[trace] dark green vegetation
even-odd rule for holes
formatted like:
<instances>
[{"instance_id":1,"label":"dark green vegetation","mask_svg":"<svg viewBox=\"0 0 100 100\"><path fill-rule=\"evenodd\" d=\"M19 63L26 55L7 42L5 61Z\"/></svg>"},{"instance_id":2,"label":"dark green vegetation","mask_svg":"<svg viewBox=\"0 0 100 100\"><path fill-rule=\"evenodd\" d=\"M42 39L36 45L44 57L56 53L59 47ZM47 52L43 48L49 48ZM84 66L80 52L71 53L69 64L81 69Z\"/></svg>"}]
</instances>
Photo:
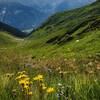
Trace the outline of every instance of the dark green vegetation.
<instances>
[{"instance_id":1,"label":"dark green vegetation","mask_svg":"<svg viewBox=\"0 0 100 100\"><path fill-rule=\"evenodd\" d=\"M43 96L43 100L96 100L100 100L100 2L98 1L86 7L85 7L71 11L64 12L60 13L58 13L50 17L41 27L37 29L29 36L23 39L19 39L15 37L14 38L9 34L5 33L0 33L0 73L1 71L0 80L1 80L0 85L1 92L0 93L0 99L3 100L22 100L23 96L21 95L20 94L20 90L18 87L17 81L15 80L17 72L20 71L24 70L28 72L29 77L32 79L32 77L37 75L38 74L43 74L47 85L55 88L55 93L49 94L48 95L44 93ZM30 99L35 100L40 100L41 94L39 94L38 88L34 81L32 85L33 94ZM10 72L10 75L6 74ZM7 42L9 46L5 46L7 45ZM57 84L60 83L60 86Z\"/></svg>"},{"instance_id":2,"label":"dark green vegetation","mask_svg":"<svg viewBox=\"0 0 100 100\"><path fill-rule=\"evenodd\" d=\"M7 24L0 22L0 31L6 31L10 33L15 36L23 38L22 37L28 36L27 35L27 34L23 32L22 32L19 30L11 26L10 26Z\"/></svg>"}]
</instances>

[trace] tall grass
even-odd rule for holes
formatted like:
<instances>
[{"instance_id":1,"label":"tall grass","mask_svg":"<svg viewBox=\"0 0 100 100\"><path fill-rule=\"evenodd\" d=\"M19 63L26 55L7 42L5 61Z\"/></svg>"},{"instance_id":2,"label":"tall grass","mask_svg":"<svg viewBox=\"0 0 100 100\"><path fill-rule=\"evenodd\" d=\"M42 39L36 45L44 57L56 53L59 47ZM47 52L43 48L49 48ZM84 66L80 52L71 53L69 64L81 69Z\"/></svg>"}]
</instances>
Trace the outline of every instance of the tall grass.
<instances>
[{"instance_id":1,"label":"tall grass","mask_svg":"<svg viewBox=\"0 0 100 100\"><path fill-rule=\"evenodd\" d=\"M10 59L6 62L1 64L3 66L0 66L5 68L9 66L5 72L1 72L0 79L0 88L1 90L0 95L0 99L3 100L45 100L100 100L100 64L98 60L94 59L91 60L78 62L74 59L68 59L62 58L56 59L50 60L52 59L39 59L33 60L26 57L23 61L25 63L20 62L20 59L22 62L22 59L19 58L21 57L14 57L17 58L15 63L13 60L15 59L12 59L12 63L11 63ZM16 79L18 71L19 72L25 70L27 74L30 79L31 83L31 87L32 94L28 97L24 95L20 88L21 88ZM33 80L34 77L38 75L39 74L43 75L43 82L48 89L50 87L54 88L55 91L51 93L47 93L46 90L42 90L40 86L37 82ZM15 65L18 64L19 62L19 65Z\"/></svg>"}]
</instances>

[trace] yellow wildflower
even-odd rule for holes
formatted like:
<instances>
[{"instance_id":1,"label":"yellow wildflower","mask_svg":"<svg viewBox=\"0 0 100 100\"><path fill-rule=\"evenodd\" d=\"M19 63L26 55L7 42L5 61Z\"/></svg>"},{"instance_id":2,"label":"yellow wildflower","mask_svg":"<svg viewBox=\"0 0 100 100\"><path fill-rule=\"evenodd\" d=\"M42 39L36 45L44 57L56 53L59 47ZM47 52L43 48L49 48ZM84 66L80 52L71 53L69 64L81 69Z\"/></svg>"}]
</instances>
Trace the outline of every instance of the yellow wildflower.
<instances>
[{"instance_id":1,"label":"yellow wildflower","mask_svg":"<svg viewBox=\"0 0 100 100\"><path fill-rule=\"evenodd\" d=\"M46 84L42 84L42 89L44 90L48 88L44 85Z\"/></svg>"},{"instance_id":2,"label":"yellow wildflower","mask_svg":"<svg viewBox=\"0 0 100 100\"><path fill-rule=\"evenodd\" d=\"M21 85L26 83L26 81L25 80L21 80L20 79L19 84L21 84Z\"/></svg>"},{"instance_id":3,"label":"yellow wildflower","mask_svg":"<svg viewBox=\"0 0 100 100\"><path fill-rule=\"evenodd\" d=\"M38 80L39 81L43 81L43 75L39 75L35 77L32 79L36 81Z\"/></svg>"},{"instance_id":4,"label":"yellow wildflower","mask_svg":"<svg viewBox=\"0 0 100 100\"><path fill-rule=\"evenodd\" d=\"M28 78L26 78L23 80L29 81L31 79L27 77Z\"/></svg>"},{"instance_id":5,"label":"yellow wildflower","mask_svg":"<svg viewBox=\"0 0 100 100\"><path fill-rule=\"evenodd\" d=\"M19 74L16 78L16 79L19 83L20 87L21 85L22 91L22 92L28 95L32 95L32 92L30 92L31 88L30 83L31 85L30 79L27 74L24 74L27 72L23 71L18 73Z\"/></svg>"},{"instance_id":6,"label":"yellow wildflower","mask_svg":"<svg viewBox=\"0 0 100 100\"><path fill-rule=\"evenodd\" d=\"M51 93L55 92L54 88L51 88L51 87L47 89L47 93Z\"/></svg>"},{"instance_id":7,"label":"yellow wildflower","mask_svg":"<svg viewBox=\"0 0 100 100\"><path fill-rule=\"evenodd\" d=\"M21 75L15 78L18 79L16 80L24 78L28 78L28 76L24 74Z\"/></svg>"},{"instance_id":8,"label":"yellow wildflower","mask_svg":"<svg viewBox=\"0 0 100 100\"><path fill-rule=\"evenodd\" d=\"M28 90L29 88L29 86L28 85L24 85L24 89Z\"/></svg>"},{"instance_id":9,"label":"yellow wildflower","mask_svg":"<svg viewBox=\"0 0 100 100\"><path fill-rule=\"evenodd\" d=\"M42 89L45 90L48 88L45 86L43 86Z\"/></svg>"},{"instance_id":10,"label":"yellow wildflower","mask_svg":"<svg viewBox=\"0 0 100 100\"><path fill-rule=\"evenodd\" d=\"M11 77L15 74L11 73L13 74L7 73L6 75L7 77Z\"/></svg>"},{"instance_id":11,"label":"yellow wildflower","mask_svg":"<svg viewBox=\"0 0 100 100\"><path fill-rule=\"evenodd\" d=\"M21 71L23 72L18 72L18 74L23 74L27 72L25 71Z\"/></svg>"},{"instance_id":12,"label":"yellow wildflower","mask_svg":"<svg viewBox=\"0 0 100 100\"><path fill-rule=\"evenodd\" d=\"M28 95L32 95L32 94L31 90L28 94Z\"/></svg>"}]
</instances>

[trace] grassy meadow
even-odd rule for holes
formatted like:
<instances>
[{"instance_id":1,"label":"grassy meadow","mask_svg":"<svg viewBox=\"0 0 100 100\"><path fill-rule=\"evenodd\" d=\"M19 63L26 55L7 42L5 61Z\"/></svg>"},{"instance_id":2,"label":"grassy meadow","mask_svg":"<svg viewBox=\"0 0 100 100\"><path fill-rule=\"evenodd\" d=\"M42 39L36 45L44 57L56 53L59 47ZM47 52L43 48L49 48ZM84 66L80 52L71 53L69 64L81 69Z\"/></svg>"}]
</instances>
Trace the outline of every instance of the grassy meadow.
<instances>
[{"instance_id":1,"label":"grassy meadow","mask_svg":"<svg viewBox=\"0 0 100 100\"><path fill-rule=\"evenodd\" d=\"M22 39L11 35L6 32L0 32L0 100L100 100L100 11L100 3L99 1L85 7L61 13L58 13L52 16L40 27L34 31L33 31L31 35L27 37Z\"/></svg>"}]
</instances>

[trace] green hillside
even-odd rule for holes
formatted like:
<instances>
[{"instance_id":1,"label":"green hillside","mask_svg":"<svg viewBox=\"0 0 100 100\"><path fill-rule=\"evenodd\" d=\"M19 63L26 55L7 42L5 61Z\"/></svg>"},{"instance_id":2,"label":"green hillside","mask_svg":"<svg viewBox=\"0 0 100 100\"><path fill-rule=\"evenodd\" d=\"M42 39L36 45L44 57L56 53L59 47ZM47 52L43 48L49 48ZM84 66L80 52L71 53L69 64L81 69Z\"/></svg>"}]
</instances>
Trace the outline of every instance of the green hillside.
<instances>
[{"instance_id":1,"label":"green hillside","mask_svg":"<svg viewBox=\"0 0 100 100\"><path fill-rule=\"evenodd\" d=\"M9 32L4 31L6 32L3 31L1 32L0 33L0 49L2 47L6 47L7 46L8 47L13 46L17 44L17 38L16 38L13 36L9 34L7 33Z\"/></svg>"},{"instance_id":2,"label":"green hillside","mask_svg":"<svg viewBox=\"0 0 100 100\"><path fill-rule=\"evenodd\" d=\"M31 35L23 39L15 38L17 37L12 36L6 32L0 32L0 100L100 100L100 1L96 1L96 2L90 5L84 7L69 11L61 12L63 13L58 13L50 17L46 22L42 24L42 26L37 29L33 31ZM5 48L7 50L1 50Z\"/></svg>"},{"instance_id":3,"label":"green hillside","mask_svg":"<svg viewBox=\"0 0 100 100\"><path fill-rule=\"evenodd\" d=\"M77 54L80 55L85 56L89 56L90 54L95 55L95 54L100 52L99 50L100 44L99 45L100 29L100 2L98 1L94 3L85 7L77 9L70 11L59 13L56 14L50 17L41 27L34 31L30 37L27 38L30 40L30 43L28 44L27 49L29 45L29 47L31 50L33 49L35 51L36 50L37 51L37 54L32 54L35 55L39 55L39 53L42 57L42 55L49 56L53 56L57 55L57 57L60 53L63 54L64 54L64 52L68 58L69 53L69 51L67 55L67 49L69 48L73 51L74 51L77 56ZM94 45L94 46L92 45L93 43ZM37 48L35 50L34 49L35 48ZM85 46L85 50L84 48Z\"/></svg>"}]
</instances>

